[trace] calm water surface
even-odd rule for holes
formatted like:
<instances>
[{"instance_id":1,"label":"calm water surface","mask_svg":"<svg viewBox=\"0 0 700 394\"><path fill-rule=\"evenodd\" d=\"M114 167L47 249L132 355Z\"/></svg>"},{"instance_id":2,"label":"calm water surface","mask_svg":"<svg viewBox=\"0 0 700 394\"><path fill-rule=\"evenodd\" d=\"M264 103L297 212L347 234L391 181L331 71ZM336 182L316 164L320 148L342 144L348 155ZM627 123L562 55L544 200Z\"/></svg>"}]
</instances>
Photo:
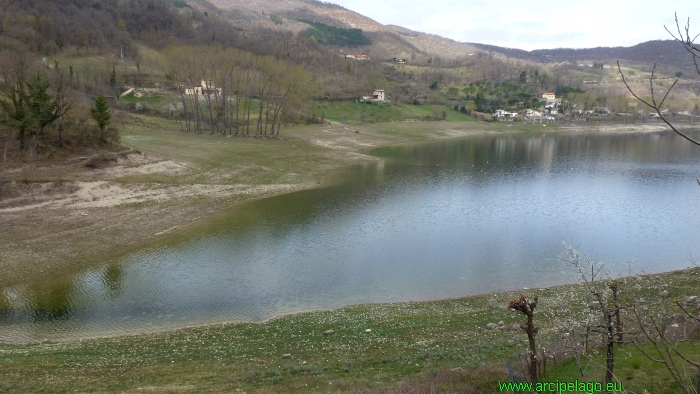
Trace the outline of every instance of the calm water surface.
<instances>
[{"instance_id":1,"label":"calm water surface","mask_svg":"<svg viewBox=\"0 0 700 394\"><path fill-rule=\"evenodd\" d=\"M689 254L700 257L700 188L695 179L700 177L700 150L670 133L615 135L588 134L532 136L498 135L379 149L371 153L385 159L376 165L354 167L337 176L332 186L259 200L236 208L219 221L215 229L177 244L147 249L101 268L88 270L47 285L27 283L0 290L0 341L18 341L111 335L226 321L260 321L285 313L322 308L333 308L360 303L428 300L575 282L575 274L559 261L563 240L578 245L582 252L614 262L620 271L627 272L626 261L634 259L633 272L659 272L687 267Z\"/></svg>"}]
</instances>

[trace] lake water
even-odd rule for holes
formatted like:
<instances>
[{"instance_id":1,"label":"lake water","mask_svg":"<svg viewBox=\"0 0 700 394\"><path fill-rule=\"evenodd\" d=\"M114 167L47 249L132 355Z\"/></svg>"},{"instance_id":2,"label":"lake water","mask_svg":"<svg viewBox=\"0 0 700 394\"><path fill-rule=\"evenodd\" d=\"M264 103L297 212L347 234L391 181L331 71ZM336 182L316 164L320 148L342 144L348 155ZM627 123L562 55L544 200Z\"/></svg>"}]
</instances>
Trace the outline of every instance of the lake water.
<instances>
[{"instance_id":1,"label":"lake water","mask_svg":"<svg viewBox=\"0 0 700 394\"><path fill-rule=\"evenodd\" d=\"M688 267L688 255L700 255L700 150L669 132L658 134L602 134L492 135L380 149L370 152L385 159L376 164L354 167L335 175L329 186L245 203L215 221L207 231L183 241L140 251L123 259L47 285L28 283L0 289L0 341L54 340L139 332L192 325L231 321L261 321L282 314L318 308L336 308L357 303L429 300L576 282L575 273L559 261L564 241L577 245L582 252L613 263L622 273L628 273L625 262L631 259L634 273L667 271Z\"/></svg>"}]
</instances>

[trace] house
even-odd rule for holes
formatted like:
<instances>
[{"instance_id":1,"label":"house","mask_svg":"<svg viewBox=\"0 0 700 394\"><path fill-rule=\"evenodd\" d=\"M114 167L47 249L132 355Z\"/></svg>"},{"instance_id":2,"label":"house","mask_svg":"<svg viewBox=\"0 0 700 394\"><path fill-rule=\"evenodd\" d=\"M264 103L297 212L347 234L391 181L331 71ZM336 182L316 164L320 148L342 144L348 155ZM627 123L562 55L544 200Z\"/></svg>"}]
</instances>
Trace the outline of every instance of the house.
<instances>
[{"instance_id":1,"label":"house","mask_svg":"<svg viewBox=\"0 0 700 394\"><path fill-rule=\"evenodd\" d=\"M404 64L406 63L406 59L401 58L397 58L395 57L391 59L391 62L399 64Z\"/></svg>"},{"instance_id":2,"label":"house","mask_svg":"<svg viewBox=\"0 0 700 394\"><path fill-rule=\"evenodd\" d=\"M374 91L372 97L371 101L374 102L384 102L386 101L385 96L385 91L379 89Z\"/></svg>"},{"instance_id":3,"label":"house","mask_svg":"<svg viewBox=\"0 0 700 394\"><path fill-rule=\"evenodd\" d=\"M348 54L344 56L346 59L363 60L371 60L370 56L369 55L361 54Z\"/></svg>"},{"instance_id":4,"label":"house","mask_svg":"<svg viewBox=\"0 0 700 394\"><path fill-rule=\"evenodd\" d=\"M555 93L551 92L546 92L542 95L542 99L547 100L555 100L556 98L556 97Z\"/></svg>"},{"instance_id":5,"label":"house","mask_svg":"<svg viewBox=\"0 0 700 394\"><path fill-rule=\"evenodd\" d=\"M502 109L497 109L495 113L493 115L494 117L499 118L503 117L504 118L514 118L517 116L517 112L509 112Z\"/></svg>"},{"instance_id":6,"label":"house","mask_svg":"<svg viewBox=\"0 0 700 394\"><path fill-rule=\"evenodd\" d=\"M218 95L222 92L222 88L216 88L212 80L201 80L201 86L198 86L191 89L185 89L185 95L194 95L201 96Z\"/></svg>"},{"instance_id":7,"label":"house","mask_svg":"<svg viewBox=\"0 0 700 394\"><path fill-rule=\"evenodd\" d=\"M372 96L361 96L360 100L358 101L363 102L382 103L387 101L385 95L385 91L380 89L378 89L373 92Z\"/></svg>"},{"instance_id":8,"label":"house","mask_svg":"<svg viewBox=\"0 0 700 394\"><path fill-rule=\"evenodd\" d=\"M544 116L542 112L536 111L532 109L527 109L524 114L526 116L525 117L533 119L536 118L541 118Z\"/></svg>"}]
</instances>

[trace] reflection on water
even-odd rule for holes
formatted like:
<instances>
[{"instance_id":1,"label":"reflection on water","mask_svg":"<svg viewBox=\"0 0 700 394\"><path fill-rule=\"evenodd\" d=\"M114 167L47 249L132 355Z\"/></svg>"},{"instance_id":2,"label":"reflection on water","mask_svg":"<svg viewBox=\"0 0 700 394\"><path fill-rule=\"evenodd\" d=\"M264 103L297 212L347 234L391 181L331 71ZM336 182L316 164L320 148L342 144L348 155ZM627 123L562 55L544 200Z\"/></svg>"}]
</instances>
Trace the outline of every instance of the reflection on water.
<instances>
[{"instance_id":1,"label":"reflection on water","mask_svg":"<svg viewBox=\"0 0 700 394\"><path fill-rule=\"evenodd\" d=\"M283 313L369 302L387 302L435 299L571 282L575 276L558 261L562 240L579 244L583 251L622 263L634 257L633 270L650 272L684 268L688 254L700 255L700 193L694 179L700 175L700 150L668 133L635 135L586 135L488 136L378 149L372 153L385 158L381 164L354 167L337 176L343 180L325 188L283 195L243 205L213 224L208 232L177 244L144 250L118 262L45 285L27 283L0 290L0 341L72 338L126 333L225 321L261 321Z\"/></svg>"}]
</instances>

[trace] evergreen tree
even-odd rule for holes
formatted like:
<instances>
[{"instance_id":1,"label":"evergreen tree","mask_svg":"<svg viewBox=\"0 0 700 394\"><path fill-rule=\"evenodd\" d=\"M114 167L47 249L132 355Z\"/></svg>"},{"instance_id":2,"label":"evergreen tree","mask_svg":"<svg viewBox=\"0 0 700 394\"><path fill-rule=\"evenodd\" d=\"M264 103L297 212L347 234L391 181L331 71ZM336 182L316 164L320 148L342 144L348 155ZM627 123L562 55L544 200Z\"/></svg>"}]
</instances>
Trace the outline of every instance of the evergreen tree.
<instances>
[{"instance_id":1,"label":"evergreen tree","mask_svg":"<svg viewBox=\"0 0 700 394\"><path fill-rule=\"evenodd\" d=\"M31 120L30 111L28 107L28 96L25 87L25 83L23 79L19 78L16 83L10 85L8 90L0 100L0 104L5 114L4 123L18 131L18 138L20 142L20 149L24 149L24 143L27 131L31 126Z\"/></svg>"},{"instance_id":2,"label":"evergreen tree","mask_svg":"<svg viewBox=\"0 0 700 394\"><path fill-rule=\"evenodd\" d=\"M113 89L115 87L116 83L116 69L114 65L113 64L113 69L110 75L110 85Z\"/></svg>"},{"instance_id":3,"label":"evergreen tree","mask_svg":"<svg viewBox=\"0 0 700 394\"><path fill-rule=\"evenodd\" d=\"M110 124L111 115L109 111L109 106L107 100L104 95L99 95L95 100L95 104L91 107L90 111L93 118L96 121L101 132L100 135L100 140L104 140L103 136L106 126Z\"/></svg>"},{"instance_id":4,"label":"evergreen tree","mask_svg":"<svg viewBox=\"0 0 700 394\"><path fill-rule=\"evenodd\" d=\"M39 137L44 139L44 128L54 122L59 116L56 110L57 106L57 102L50 97L47 91L50 86L50 81L42 74L37 74L34 78L27 82L27 98L31 119L33 124L38 125L39 129Z\"/></svg>"}]
</instances>

